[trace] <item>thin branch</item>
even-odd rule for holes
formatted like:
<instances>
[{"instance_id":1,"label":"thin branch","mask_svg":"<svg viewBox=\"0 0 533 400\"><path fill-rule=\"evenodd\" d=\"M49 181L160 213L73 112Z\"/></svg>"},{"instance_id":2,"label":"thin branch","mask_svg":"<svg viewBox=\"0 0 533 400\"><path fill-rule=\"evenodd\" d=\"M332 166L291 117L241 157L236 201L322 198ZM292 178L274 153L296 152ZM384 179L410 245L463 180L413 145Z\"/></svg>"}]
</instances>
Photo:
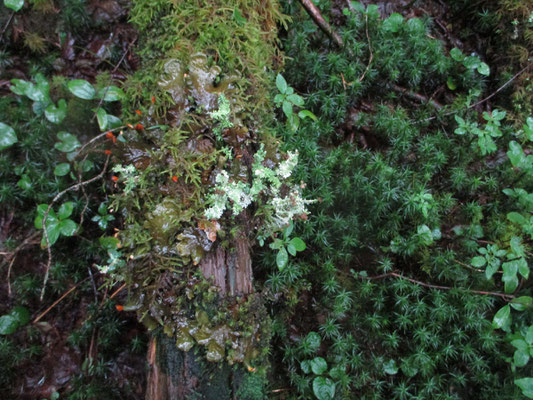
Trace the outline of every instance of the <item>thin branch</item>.
<instances>
[{"instance_id":1,"label":"thin branch","mask_svg":"<svg viewBox=\"0 0 533 400\"><path fill-rule=\"evenodd\" d=\"M391 84L391 88L396 91L401 93L412 99L424 104L427 103L432 105L435 109L440 110L441 110L443 106L439 103L434 100L432 100L423 95L416 93L410 91L406 89L395 84Z\"/></svg>"},{"instance_id":2,"label":"thin branch","mask_svg":"<svg viewBox=\"0 0 533 400\"><path fill-rule=\"evenodd\" d=\"M506 82L495 91L488 96L481 100L467 107L467 109L473 108L487 101L493 97L505 88L517 78L533 65L533 62L531 62L528 64L518 72ZM437 118L437 116L433 116L420 121L412 121L415 122L425 122L433 120ZM451 111L446 113L442 115L443 117L455 114L459 111L457 110L455 111Z\"/></svg>"},{"instance_id":3,"label":"thin branch","mask_svg":"<svg viewBox=\"0 0 533 400\"><path fill-rule=\"evenodd\" d=\"M399 273L395 272L391 272L375 276L367 277L361 276L362 279L373 280L381 279L389 277L395 277L401 279L403 279L423 287L434 289L445 290L451 290L457 288L452 287L437 285L430 284L407 277ZM466 291L473 294L488 295L500 297L507 301L509 301L515 297L514 295L495 292L483 291L467 289L463 289Z\"/></svg>"},{"instance_id":4,"label":"thin branch","mask_svg":"<svg viewBox=\"0 0 533 400\"><path fill-rule=\"evenodd\" d=\"M66 297L71 293L80 285L88 279L89 278L85 278L85 279L79 282L71 288L66 292L64 294L42 313L36 318L34 319L33 324L37 323L41 319L49 312Z\"/></svg>"},{"instance_id":5,"label":"thin branch","mask_svg":"<svg viewBox=\"0 0 533 400\"><path fill-rule=\"evenodd\" d=\"M12 267L14 263L17 254L22 248L26 246L34 243L33 240L34 239L39 235L39 231L35 231L28 237L16 248L15 248L13 252L7 253L6 261L10 260L8 268L7 276L8 294L10 297L11 295L11 289L10 278ZM41 241L39 241L35 243L39 243Z\"/></svg>"},{"instance_id":6,"label":"thin branch","mask_svg":"<svg viewBox=\"0 0 533 400\"><path fill-rule=\"evenodd\" d=\"M52 260L51 246L46 227L46 221L50 211L55 203L65 194L73 190L77 190L81 187L85 186L93 182L102 178L106 172L110 157L108 154L104 166L101 172L96 176L88 180L73 185L59 193L53 198L46 211L43 216L42 227L43 225L43 234L45 239L48 255L48 259L45 272L45 276L43 282L43 286L41 292L40 301L42 301L44 297L45 290L46 284L48 280L50 267Z\"/></svg>"},{"instance_id":7,"label":"thin branch","mask_svg":"<svg viewBox=\"0 0 533 400\"><path fill-rule=\"evenodd\" d=\"M368 31L368 15L365 14L365 30L366 36L368 43L370 55L368 63L366 68L364 72L360 78L359 77L359 82L361 82L369 71L371 64L373 60L373 53L371 44Z\"/></svg>"},{"instance_id":8,"label":"thin branch","mask_svg":"<svg viewBox=\"0 0 533 400\"><path fill-rule=\"evenodd\" d=\"M121 126L119 127L107 130L106 131L99 134L90 140L86 143L79 149L77 154L76 157L77 157L81 154L82 154L86 147L90 146L93 143L108 135L109 132L112 132L119 131L125 128L127 126Z\"/></svg>"},{"instance_id":9,"label":"thin branch","mask_svg":"<svg viewBox=\"0 0 533 400\"><path fill-rule=\"evenodd\" d=\"M3 36L10 24L15 14L15 11L12 11L12 12L2 31L0 34L0 42L3 38Z\"/></svg>"},{"instance_id":10,"label":"thin branch","mask_svg":"<svg viewBox=\"0 0 533 400\"><path fill-rule=\"evenodd\" d=\"M320 12L317 7L313 4L311 0L299 0L302 5L317 25L340 47L345 47L342 39L339 35L329 24L322 16Z\"/></svg>"}]
</instances>

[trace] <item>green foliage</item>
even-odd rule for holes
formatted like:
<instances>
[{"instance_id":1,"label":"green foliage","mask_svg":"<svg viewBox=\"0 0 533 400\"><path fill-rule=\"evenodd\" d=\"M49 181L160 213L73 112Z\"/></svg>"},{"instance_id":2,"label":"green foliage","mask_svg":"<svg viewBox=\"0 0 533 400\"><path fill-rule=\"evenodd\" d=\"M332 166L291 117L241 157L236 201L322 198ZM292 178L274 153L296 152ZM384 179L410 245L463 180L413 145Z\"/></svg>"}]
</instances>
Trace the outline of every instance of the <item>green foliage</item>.
<instances>
[{"instance_id":1,"label":"green foliage","mask_svg":"<svg viewBox=\"0 0 533 400\"><path fill-rule=\"evenodd\" d=\"M18 328L25 325L29 322L30 318L29 312L27 308L21 306L17 306L12 309L10 313L0 316L0 335L10 335L16 332Z\"/></svg>"}]
</instances>

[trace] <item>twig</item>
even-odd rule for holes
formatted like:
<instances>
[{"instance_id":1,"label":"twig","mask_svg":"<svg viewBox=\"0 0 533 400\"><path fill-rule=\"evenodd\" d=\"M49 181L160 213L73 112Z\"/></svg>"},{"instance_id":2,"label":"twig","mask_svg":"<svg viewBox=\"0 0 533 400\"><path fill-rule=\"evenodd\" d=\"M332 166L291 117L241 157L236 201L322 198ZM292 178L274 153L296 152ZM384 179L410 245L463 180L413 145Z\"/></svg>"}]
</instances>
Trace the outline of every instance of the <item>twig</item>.
<instances>
[{"instance_id":1,"label":"twig","mask_svg":"<svg viewBox=\"0 0 533 400\"><path fill-rule=\"evenodd\" d=\"M10 278L12 267L14 263L17 254L21 249L27 245L31 244L33 239L39 235L39 232L35 231L28 237L18 246L14 250L14 251L10 253L6 253L6 254L10 254L6 257L6 261L11 258L8 268L7 276L8 294L10 297L11 295L11 291Z\"/></svg>"},{"instance_id":2,"label":"twig","mask_svg":"<svg viewBox=\"0 0 533 400\"><path fill-rule=\"evenodd\" d=\"M97 294L97 290L93 274L91 268L90 264L87 268L88 268L88 272L90 277L93 289L94 299L95 297L95 303L99 302L98 301Z\"/></svg>"},{"instance_id":3,"label":"twig","mask_svg":"<svg viewBox=\"0 0 533 400\"><path fill-rule=\"evenodd\" d=\"M488 96L481 100L467 107L469 109L476 107L481 104L487 101L493 97L505 88L512 82L522 74L533 65L533 62L531 62L528 64L518 72L506 82L495 91ZM420 121L413 121L414 123L421 122L425 122L433 120L437 118L437 116L433 116ZM442 115L443 117L455 114L459 111L451 111Z\"/></svg>"},{"instance_id":4,"label":"twig","mask_svg":"<svg viewBox=\"0 0 533 400\"><path fill-rule=\"evenodd\" d=\"M342 39L333 29L329 24L322 16L320 12L317 7L313 4L311 0L299 0L302 5L317 25L341 48L345 46Z\"/></svg>"},{"instance_id":5,"label":"twig","mask_svg":"<svg viewBox=\"0 0 533 400\"><path fill-rule=\"evenodd\" d=\"M13 10L1 33L0 34L0 42L3 38L3 36L10 24L15 14L15 10L14 12Z\"/></svg>"},{"instance_id":6,"label":"twig","mask_svg":"<svg viewBox=\"0 0 533 400\"><path fill-rule=\"evenodd\" d=\"M392 89L403 94L412 99L420 102L421 103L426 103L430 104L435 108L438 110L441 110L443 106L439 103L424 96L420 94L412 92L406 89L395 84L391 84Z\"/></svg>"},{"instance_id":7,"label":"twig","mask_svg":"<svg viewBox=\"0 0 533 400\"><path fill-rule=\"evenodd\" d=\"M34 319L33 324L37 323L40 319L41 319L51 310L66 297L71 293L81 284L87 280L89 278L86 278L76 284L66 292L64 294L42 313L36 318Z\"/></svg>"},{"instance_id":8,"label":"twig","mask_svg":"<svg viewBox=\"0 0 533 400\"><path fill-rule=\"evenodd\" d=\"M109 298L110 299L112 299L117 295L126 287L126 283L125 283L119 287L115 292L113 292Z\"/></svg>"},{"instance_id":9,"label":"twig","mask_svg":"<svg viewBox=\"0 0 533 400\"><path fill-rule=\"evenodd\" d=\"M82 187L102 178L106 172L110 157L108 154L104 166L101 172L96 176L88 180L73 185L59 193L53 198L46 211L43 216L42 227L43 225L43 234L45 239L48 255L48 261L46 266L45 275L43 282L43 286L41 292L40 301L42 301L44 297L45 290L46 284L48 280L50 267L52 260L51 246L46 227L46 221L49 213L53 206L56 201L60 199L63 195L73 190L77 190Z\"/></svg>"},{"instance_id":10,"label":"twig","mask_svg":"<svg viewBox=\"0 0 533 400\"><path fill-rule=\"evenodd\" d=\"M124 60L126 56L136 41L137 39L136 37L128 46L128 47L117 64L116 65L111 72L112 73L116 72L116 71Z\"/></svg>"},{"instance_id":11,"label":"twig","mask_svg":"<svg viewBox=\"0 0 533 400\"><path fill-rule=\"evenodd\" d=\"M97 141L106 136L109 132L120 131L120 130L125 128L127 126L121 126L119 127L107 130L106 131L99 134L90 140L86 143L79 149L77 154L76 157L83 153L84 149L93 143Z\"/></svg>"},{"instance_id":12,"label":"twig","mask_svg":"<svg viewBox=\"0 0 533 400\"><path fill-rule=\"evenodd\" d=\"M374 280L381 279L389 277L395 277L401 279L403 279L416 284L420 286L433 289L446 290L451 290L456 288L451 287L438 285L434 285L423 282L410 278L395 272L387 273L371 277L367 277L361 276L361 278L370 280ZM514 295L495 292L482 291L467 289L463 289L470 293L484 295L488 295L500 297L507 301L509 301L515 297Z\"/></svg>"},{"instance_id":13,"label":"twig","mask_svg":"<svg viewBox=\"0 0 533 400\"><path fill-rule=\"evenodd\" d=\"M365 14L365 31L368 43L369 49L370 54L369 61L365 70L361 77L359 79L359 83L363 80L370 68L371 64L373 60L373 53L371 44L368 31L368 15Z\"/></svg>"}]
</instances>

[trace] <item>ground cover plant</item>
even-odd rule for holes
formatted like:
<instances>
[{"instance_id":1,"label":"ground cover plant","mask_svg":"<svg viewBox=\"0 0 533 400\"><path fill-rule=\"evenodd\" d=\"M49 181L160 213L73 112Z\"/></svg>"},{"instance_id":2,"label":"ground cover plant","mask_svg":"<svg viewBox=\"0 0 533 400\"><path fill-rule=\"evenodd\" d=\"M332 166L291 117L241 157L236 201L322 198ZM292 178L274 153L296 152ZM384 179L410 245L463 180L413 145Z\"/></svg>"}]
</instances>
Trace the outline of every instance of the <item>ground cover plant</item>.
<instances>
[{"instance_id":1,"label":"ground cover plant","mask_svg":"<svg viewBox=\"0 0 533 400\"><path fill-rule=\"evenodd\" d=\"M266 1L110 1L106 2L6 1L0 13L2 98L0 102L0 181L3 290L0 299L0 394L11 397L93 399L107 398L366 399L533 399L533 335L530 273L533 116L531 112L531 3L506 0L491 2L436 2ZM34 23L43 13L53 22L45 30Z\"/></svg>"}]
</instances>

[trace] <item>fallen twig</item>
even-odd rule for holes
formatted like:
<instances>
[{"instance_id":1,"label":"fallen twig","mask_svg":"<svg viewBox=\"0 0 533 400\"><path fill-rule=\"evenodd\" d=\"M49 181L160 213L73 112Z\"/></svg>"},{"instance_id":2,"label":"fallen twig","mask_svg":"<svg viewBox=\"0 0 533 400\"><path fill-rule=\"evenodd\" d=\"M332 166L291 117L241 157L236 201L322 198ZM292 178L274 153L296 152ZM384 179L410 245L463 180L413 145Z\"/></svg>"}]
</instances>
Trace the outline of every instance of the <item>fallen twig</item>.
<instances>
[{"instance_id":1,"label":"fallen twig","mask_svg":"<svg viewBox=\"0 0 533 400\"><path fill-rule=\"evenodd\" d=\"M395 277L401 279L403 279L416 284L423 287L434 289L444 290L448 290L457 289L457 288L445 286L437 285L430 284L407 277L399 273L395 272L391 272L375 276L369 277L359 276L363 279L374 280L381 279L389 277ZM497 292L482 291L467 289L463 289L470 293L484 295L488 295L500 297L507 301L511 300L516 297L510 294L506 294Z\"/></svg>"},{"instance_id":2,"label":"fallen twig","mask_svg":"<svg viewBox=\"0 0 533 400\"><path fill-rule=\"evenodd\" d=\"M302 5L317 25L341 48L344 47L343 41L339 34L333 30L333 29L329 24L322 16L320 12L317 7L313 4L311 0L299 0Z\"/></svg>"},{"instance_id":3,"label":"fallen twig","mask_svg":"<svg viewBox=\"0 0 533 400\"><path fill-rule=\"evenodd\" d=\"M421 94L412 92L406 89L395 84L391 84L391 88L396 91L401 93L412 99L424 104L426 103L430 104L435 108L438 110L441 110L443 106L439 103Z\"/></svg>"},{"instance_id":4,"label":"fallen twig","mask_svg":"<svg viewBox=\"0 0 533 400\"><path fill-rule=\"evenodd\" d=\"M76 284L66 292L49 307L42 313L36 318L34 319L33 324L37 323L41 319L66 297L71 293L80 285L88 279L89 278L86 278Z\"/></svg>"},{"instance_id":5,"label":"fallen twig","mask_svg":"<svg viewBox=\"0 0 533 400\"><path fill-rule=\"evenodd\" d=\"M37 237L39 233L39 232L35 231L28 237L18 246L14 250L13 252L7 253L6 261L10 260L8 268L7 276L8 294L10 297L11 295L11 291L10 278L12 267L14 263L17 253L24 247L28 245L33 244L33 239ZM35 243L39 243L39 240L38 242Z\"/></svg>"},{"instance_id":6,"label":"fallen twig","mask_svg":"<svg viewBox=\"0 0 533 400\"><path fill-rule=\"evenodd\" d=\"M371 44L368 31L368 15L365 15L365 31L368 43L370 55L368 63L366 68L364 72L360 78L359 79L359 83L363 80L370 68L371 64L373 60L373 53Z\"/></svg>"}]
</instances>

